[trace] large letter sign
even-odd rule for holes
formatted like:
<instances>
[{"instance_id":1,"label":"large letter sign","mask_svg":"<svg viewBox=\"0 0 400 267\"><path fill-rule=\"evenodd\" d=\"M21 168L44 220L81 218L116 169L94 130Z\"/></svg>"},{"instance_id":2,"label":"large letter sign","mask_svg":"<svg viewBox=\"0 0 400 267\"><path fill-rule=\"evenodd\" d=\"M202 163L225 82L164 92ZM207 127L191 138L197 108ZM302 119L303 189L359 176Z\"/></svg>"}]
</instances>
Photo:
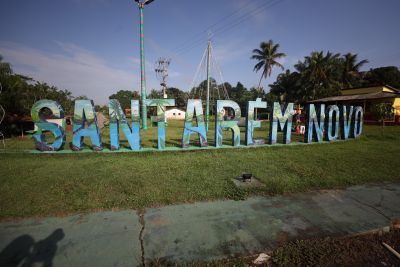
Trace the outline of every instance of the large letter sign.
<instances>
[{"instance_id":1,"label":"large letter sign","mask_svg":"<svg viewBox=\"0 0 400 267\"><path fill-rule=\"evenodd\" d=\"M347 140L349 138L351 125L352 125L353 110L353 106L348 106L342 105L340 111L341 115L340 116L341 136L341 139Z\"/></svg>"},{"instance_id":2,"label":"large letter sign","mask_svg":"<svg viewBox=\"0 0 400 267\"><path fill-rule=\"evenodd\" d=\"M146 106L156 106L157 108L157 117L158 137L158 149L162 150L165 149L165 141L166 137L165 130L165 107L168 106L174 106L175 104L175 99L145 99L144 102Z\"/></svg>"},{"instance_id":3,"label":"large letter sign","mask_svg":"<svg viewBox=\"0 0 400 267\"><path fill-rule=\"evenodd\" d=\"M247 109L248 111L248 115L246 121L246 137L245 135L246 141L246 145L253 145L256 143L253 137L255 128L260 128L261 126L261 121L257 120L254 117L254 112L255 108L267 108L267 102L261 101L261 98L257 98L256 101L248 101Z\"/></svg>"},{"instance_id":4,"label":"large letter sign","mask_svg":"<svg viewBox=\"0 0 400 267\"><path fill-rule=\"evenodd\" d=\"M97 124L97 120L93 100L76 100L73 121L72 144L72 150L77 151L82 149L84 137L89 137L93 151L112 151L120 149L120 130L130 145L122 151L154 151L156 148L142 147L141 140L139 105L139 100L131 100L131 116L132 122L131 127L119 102L112 98L109 102L109 122L110 146L103 149L100 130ZM291 144L292 124L294 112L294 103L288 103L282 105L277 102L273 103L271 108L270 117L269 144L265 144L264 139L254 139L254 132L256 128L261 128L261 123L254 115L256 108L267 108L267 103L259 98L254 101L248 101L246 122L245 136L245 144L241 145L241 134L238 122L242 119L240 106L232 100L217 100L215 114L215 148L223 148L223 130L232 132L232 147L255 146L266 146L276 144L279 130L283 132L283 144ZM325 104L307 104L306 109L306 116L304 139L304 143L334 141L340 138L344 140L351 138L356 138L361 135L363 127L363 108L359 106L346 106L330 105L325 109ZM57 102L50 100L40 100L32 106L31 115L37 129L33 135L36 149L40 151L56 151L62 149L66 141L66 122L63 109ZM188 99L185 119L182 123L183 128L181 148L172 147L166 150L212 149L207 140L207 133L201 99ZM142 104L157 107L157 149L162 150L166 149L166 107L175 105L175 99L146 99ZM199 135L199 147L195 148L189 144L192 134ZM44 132L51 132L56 140L51 144L47 143ZM50 120L50 112L45 119L43 109L48 108L52 113Z\"/></svg>"},{"instance_id":5,"label":"large letter sign","mask_svg":"<svg viewBox=\"0 0 400 267\"><path fill-rule=\"evenodd\" d=\"M363 120L363 110L361 106L357 106L355 109L354 122L353 128L354 132L353 134L354 138L356 138L360 136L362 132Z\"/></svg>"},{"instance_id":6,"label":"large letter sign","mask_svg":"<svg viewBox=\"0 0 400 267\"><path fill-rule=\"evenodd\" d=\"M293 107L293 103L289 103L283 110L280 104L274 101L270 117L271 117L269 143L274 145L277 141L278 121L280 127L283 132L283 141L285 145L291 143L291 136L292 120L294 112Z\"/></svg>"},{"instance_id":7,"label":"large letter sign","mask_svg":"<svg viewBox=\"0 0 400 267\"><path fill-rule=\"evenodd\" d=\"M241 111L239 105L235 102L231 100L217 100L217 110L215 116L215 133L216 147L221 147L222 145L223 136L222 131L224 128L231 129L232 133L232 146L240 146L240 130L238 125L241 115ZM232 108L234 111L234 117L229 120L224 120L225 112L225 107Z\"/></svg>"},{"instance_id":8,"label":"large letter sign","mask_svg":"<svg viewBox=\"0 0 400 267\"><path fill-rule=\"evenodd\" d=\"M41 151L51 151L58 150L62 149L66 141L65 124L64 111L62 107L58 102L50 100L40 100L32 106L31 113L32 120L39 130L33 134L33 140L34 138L36 148ZM48 108L52 113L53 118L58 119L62 122L59 124L52 122L47 121L42 115L41 112L43 108ZM51 144L47 144L43 131L47 131L51 132L54 136L55 141Z\"/></svg>"},{"instance_id":9,"label":"large letter sign","mask_svg":"<svg viewBox=\"0 0 400 267\"><path fill-rule=\"evenodd\" d=\"M131 100L131 111L132 125L132 129L130 128L127 120L118 100L114 99L110 99L109 102L109 122L110 134L111 150L118 150L120 146L119 143L119 129L121 129L125 135L126 139L127 139L132 150L140 150L140 125L139 104L139 100Z\"/></svg>"},{"instance_id":10,"label":"large letter sign","mask_svg":"<svg viewBox=\"0 0 400 267\"><path fill-rule=\"evenodd\" d=\"M327 121L325 124L325 140L330 141L334 141L338 138L339 134L339 118L340 114L338 106L334 105L329 105L327 111ZM332 115L335 114L335 116Z\"/></svg>"},{"instance_id":11,"label":"large letter sign","mask_svg":"<svg viewBox=\"0 0 400 267\"><path fill-rule=\"evenodd\" d=\"M200 147L204 147L208 146L207 140L206 129L204 121L204 117L202 105L202 100L197 100L192 99L188 100L186 112L184 125L184 129L182 143L182 147L185 148L189 147L190 140L190 136L192 133L196 133L199 135L200 143ZM194 115L196 112L196 119L197 127L193 127L192 123Z\"/></svg>"},{"instance_id":12,"label":"large letter sign","mask_svg":"<svg viewBox=\"0 0 400 267\"><path fill-rule=\"evenodd\" d=\"M305 143L311 143L314 137L319 143L323 141L324 124L325 116L325 104L321 104L317 106L317 109L314 104L310 104L306 106L307 119L306 124L306 129L304 139Z\"/></svg>"},{"instance_id":13,"label":"large letter sign","mask_svg":"<svg viewBox=\"0 0 400 267\"><path fill-rule=\"evenodd\" d=\"M101 138L97 123L97 119L96 114L94 109L94 105L93 101L89 100L75 100L75 108L73 122L73 135L72 150L81 150L82 148L83 140L85 136L89 137L91 139L92 145L93 150L98 151L102 150L102 145Z\"/></svg>"}]
</instances>

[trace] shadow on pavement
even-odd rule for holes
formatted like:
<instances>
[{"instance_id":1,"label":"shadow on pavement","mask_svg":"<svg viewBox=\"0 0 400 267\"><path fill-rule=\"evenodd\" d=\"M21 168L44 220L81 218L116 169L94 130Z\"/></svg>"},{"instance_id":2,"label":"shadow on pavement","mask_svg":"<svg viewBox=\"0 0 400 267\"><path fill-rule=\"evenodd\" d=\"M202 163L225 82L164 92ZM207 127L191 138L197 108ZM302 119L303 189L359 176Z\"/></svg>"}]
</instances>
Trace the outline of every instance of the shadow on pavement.
<instances>
[{"instance_id":1,"label":"shadow on pavement","mask_svg":"<svg viewBox=\"0 0 400 267\"><path fill-rule=\"evenodd\" d=\"M8 266L6 267L17 266L28 267L38 263L42 263L42 266L52 266L52 262L57 250L57 243L64 238L65 235L63 229L57 229L47 237L37 242L29 235L25 234L20 236L15 239L3 249L0 253L0 266Z\"/></svg>"}]
</instances>

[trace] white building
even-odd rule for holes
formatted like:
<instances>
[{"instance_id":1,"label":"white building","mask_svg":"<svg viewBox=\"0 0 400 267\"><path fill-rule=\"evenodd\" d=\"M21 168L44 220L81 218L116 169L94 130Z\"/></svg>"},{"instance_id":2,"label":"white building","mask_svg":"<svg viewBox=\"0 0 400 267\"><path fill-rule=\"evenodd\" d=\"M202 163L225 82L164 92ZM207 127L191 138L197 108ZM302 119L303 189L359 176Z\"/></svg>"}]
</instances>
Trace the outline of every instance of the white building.
<instances>
[{"instance_id":1,"label":"white building","mask_svg":"<svg viewBox=\"0 0 400 267\"><path fill-rule=\"evenodd\" d=\"M174 119L177 120L184 120L185 118L185 111L183 111L177 108L173 108L171 109L170 109L165 112L165 116L167 119L168 120Z\"/></svg>"}]
</instances>

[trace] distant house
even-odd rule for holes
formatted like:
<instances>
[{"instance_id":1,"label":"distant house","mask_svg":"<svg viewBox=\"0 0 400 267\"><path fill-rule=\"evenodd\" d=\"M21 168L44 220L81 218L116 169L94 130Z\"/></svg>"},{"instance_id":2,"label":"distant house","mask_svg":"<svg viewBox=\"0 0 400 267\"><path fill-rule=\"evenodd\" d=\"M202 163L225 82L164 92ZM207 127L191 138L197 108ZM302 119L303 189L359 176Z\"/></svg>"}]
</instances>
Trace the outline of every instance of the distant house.
<instances>
[{"instance_id":1,"label":"distant house","mask_svg":"<svg viewBox=\"0 0 400 267\"><path fill-rule=\"evenodd\" d=\"M174 120L172 119L179 120L184 120L185 118L185 111L181 110L177 108L171 108L173 109L168 109L165 113L165 118L166 116L167 120Z\"/></svg>"},{"instance_id":2,"label":"distant house","mask_svg":"<svg viewBox=\"0 0 400 267\"><path fill-rule=\"evenodd\" d=\"M97 124L100 129L104 128L105 124L109 123L108 122L107 118L106 118L102 112L96 112L97 122Z\"/></svg>"},{"instance_id":3,"label":"distant house","mask_svg":"<svg viewBox=\"0 0 400 267\"><path fill-rule=\"evenodd\" d=\"M394 124L400 124L400 90L387 85L383 86L365 87L356 88L344 89L341 90L342 95L324 98L315 100L309 103L317 103L336 104L355 105L362 106L364 110L364 122L374 122L378 120L375 118L373 112L372 113L374 104L379 103L391 103L394 110L394 116L390 118L387 118L387 122L391 122Z\"/></svg>"}]
</instances>

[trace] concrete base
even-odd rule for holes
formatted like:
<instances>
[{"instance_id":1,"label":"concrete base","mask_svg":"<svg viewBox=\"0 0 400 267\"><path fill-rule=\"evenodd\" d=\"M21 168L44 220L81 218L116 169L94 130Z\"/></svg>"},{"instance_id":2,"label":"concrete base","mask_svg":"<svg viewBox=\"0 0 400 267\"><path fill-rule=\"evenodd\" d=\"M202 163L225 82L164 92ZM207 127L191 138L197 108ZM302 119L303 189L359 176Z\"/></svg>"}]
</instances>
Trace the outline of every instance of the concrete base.
<instances>
[{"instance_id":1,"label":"concrete base","mask_svg":"<svg viewBox=\"0 0 400 267\"><path fill-rule=\"evenodd\" d=\"M266 185L262 183L255 177L252 177L250 181L244 181L243 182L242 177L237 177L230 180L235 184L236 187L241 188L248 188L263 187Z\"/></svg>"}]
</instances>

